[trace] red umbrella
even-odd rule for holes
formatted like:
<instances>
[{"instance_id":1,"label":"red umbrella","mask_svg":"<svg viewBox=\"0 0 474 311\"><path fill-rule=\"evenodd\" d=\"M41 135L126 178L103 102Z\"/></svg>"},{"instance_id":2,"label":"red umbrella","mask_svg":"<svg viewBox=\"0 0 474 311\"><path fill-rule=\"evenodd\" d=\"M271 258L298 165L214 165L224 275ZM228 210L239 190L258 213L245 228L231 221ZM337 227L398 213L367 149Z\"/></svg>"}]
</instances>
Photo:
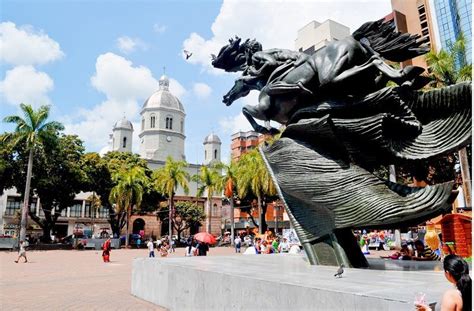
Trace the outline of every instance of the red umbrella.
<instances>
[{"instance_id":1,"label":"red umbrella","mask_svg":"<svg viewBox=\"0 0 474 311\"><path fill-rule=\"evenodd\" d=\"M211 234L207 232L201 232L194 235L194 239L198 241L206 243L211 245L216 243L216 238Z\"/></svg>"}]
</instances>

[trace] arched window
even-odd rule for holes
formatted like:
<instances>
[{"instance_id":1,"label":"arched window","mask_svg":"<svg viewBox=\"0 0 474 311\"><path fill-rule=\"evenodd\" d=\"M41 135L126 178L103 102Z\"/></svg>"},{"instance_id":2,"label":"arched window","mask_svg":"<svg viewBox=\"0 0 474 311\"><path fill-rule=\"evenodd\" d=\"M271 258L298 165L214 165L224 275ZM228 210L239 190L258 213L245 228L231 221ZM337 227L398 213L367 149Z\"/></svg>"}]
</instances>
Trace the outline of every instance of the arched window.
<instances>
[{"instance_id":1,"label":"arched window","mask_svg":"<svg viewBox=\"0 0 474 311\"><path fill-rule=\"evenodd\" d=\"M150 119L150 126L151 128L155 128L155 117L153 114Z\"/></svg>"},{"instance_id":2,"label":"arched window","mask_svg":"<svg viewBox=\"0 0 474 311\"><path fill-rule=\"evenodd\" d=\"M207 159L207 151L205 149L205 159Z\"/></svg>"},{"instance_id":3,"label":"arched window","mask_svg":"<svg viewBox=\"0 0 474 311\"><path fill-rule=\"evenodd\" d=\"M181 120L180 124L181 128L180 126L181 130L181 133L184 133L184 120Z\"/></svg>"},{"instance_id":4,"label":"arched window","mask_svg":"<svg viewBox=\"0 0 474 311\"><path fill-rule=\"evenodd\" d=\"M166 116L166 129L172 129L172 121L173 121L172 117L168 116L167 118Z\"/></svg>"},{"instance_id":5,"label":"arched window","mask_svg":"<svg viewBox=\"0 0 474 311\"><path fill-rule=\"evenodd\" d=\"M217 159L217 149L215 149L214 152L214 159Z\"/></svg>"},{"instance_id":6,"label":"arched window","mask_svg":"<svg viewBox=\"0 0 474 311\"><path fill-rule=\"evenodd\" d=\"M126 147L127 138L125 136L123 139L123 148L127 148Z\"/></svg>"},{"instance_id":7,"label":"arched window","mask_svg":"<svg viewBox=\"0 0 474 311\"><path fill-rule=\"evenodd\" d=\"M144 130L145 124L145 120L146 119L142 118L141 126L142 132Z\"/></svg>"}]
</instances>

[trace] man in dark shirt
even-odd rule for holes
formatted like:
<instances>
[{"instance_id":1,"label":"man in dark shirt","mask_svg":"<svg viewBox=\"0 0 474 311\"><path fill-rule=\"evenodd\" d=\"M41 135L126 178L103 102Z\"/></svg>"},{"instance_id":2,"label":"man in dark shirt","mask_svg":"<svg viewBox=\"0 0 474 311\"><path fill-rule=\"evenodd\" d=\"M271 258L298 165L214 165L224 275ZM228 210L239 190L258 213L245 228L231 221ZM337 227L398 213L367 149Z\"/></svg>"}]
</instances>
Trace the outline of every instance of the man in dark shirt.
<instances>
[{"instance_id":1,"label":"man in dark shirt","mask_svg":"<svg viewBox=\"0 0 474 311\"><path fill-rule=\"evenodd\" d=\"M208 247L207 243L201 242L199 242L197 246L198 252L198 256L206 256L208 251L209 251L209 245Z\"/></svg>"}]
</instances>

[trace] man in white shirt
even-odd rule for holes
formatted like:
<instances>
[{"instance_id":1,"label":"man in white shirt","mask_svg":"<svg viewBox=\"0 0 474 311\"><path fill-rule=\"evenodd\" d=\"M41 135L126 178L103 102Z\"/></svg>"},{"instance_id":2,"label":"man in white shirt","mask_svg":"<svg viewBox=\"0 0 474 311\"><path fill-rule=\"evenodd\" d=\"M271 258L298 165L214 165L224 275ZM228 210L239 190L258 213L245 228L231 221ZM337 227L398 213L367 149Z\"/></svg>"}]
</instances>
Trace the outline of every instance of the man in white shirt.
<instances>
[{"instance_id":1,"label":"man in white shirt","mask_svg":"<svg viewBox=\"0 0 474 311\"><path fill-rule=\"evenodd\" d=\"M287 240L288 239L284 237L282 243L281 241L278 247L278 252L281 253L288 253L289 251L289 244Z\"/></svg>"},{"instance_id":2,"label":"man in white shirt","mask_svg":"<svg viewBox=\"0 0 474 311\"><path fill-rule=\"evenodd\" d=\"M242 243L241 239L239 235L238 234L234 241L235 248L235 252L238 253L242 252L241 251L241 243Z\"/></svg>"},{"instance_id":3,"label":"man in white shirt","mask_svg":"<svg viewBox=\"0 0 474 311\"><path fill-rule=\"evenodd\" d=\"M147 245L149 252L149 257L155 257L154 251L154 247L152 239L150 237L150 239L147 244Z\"/></svg>"}]
</instances>

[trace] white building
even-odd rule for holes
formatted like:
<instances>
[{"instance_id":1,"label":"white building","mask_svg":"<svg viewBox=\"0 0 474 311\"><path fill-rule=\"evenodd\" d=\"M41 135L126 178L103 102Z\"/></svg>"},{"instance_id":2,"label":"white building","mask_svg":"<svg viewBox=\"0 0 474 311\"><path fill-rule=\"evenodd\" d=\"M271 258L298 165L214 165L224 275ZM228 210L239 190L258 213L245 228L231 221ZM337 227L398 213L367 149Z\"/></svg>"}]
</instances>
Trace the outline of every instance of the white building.
<instances>
[{"instance_id":1,"label":"white building","mask_svg":"<svg viewBox=\"0 0 474 311\"><path fill-rule=\"evenodd\" d=\"M350 29L346 26L329 19L321 23L314 21L310 22L310 23L298 30L297 37L295 41L295 49L310 55L327 45L331 40L340 40L350 35Z\"/></svg>"},{"instance_id":2,"label":"white building","mask_svg":"<svg viewBox=\"0 0 474 311\"><path fill-rule=\"evenodd\" d=\"M212 163L220 162L221 156L221 141L219 137L213 133L212 133L206 137L203 143L204 147L204 165L214 164Z\"/></svg>"},{"instance_id":3,"label":"white building","mask_svg":"<svg viewBox=\"0 0 474 311\"><path fill-rule=\"evenodd\" d=\"M164 166L168 155L175 160L185 160L185 112L184 107L180 100L169 91L169 79L164 75L160 78L158 89L145 102L141 111L141 128L139 134L140 142L139 153L142 158L146 160L150 169L155 170ZM91 209L90 199L91 193L79 193L75 199L76 203L72 206L63 211L57 222L56 231L59 236L69 235L79 230L92 230L96 235L104 228L108 228L108 210L103 208L96 210ZM8 189L0 199L0 234L12 234L16 232L18 226L16 218L22 204L22 199L15 189ZM111 151L132 152L133 124L124 117L116 122L112 129L112 133L109 138L108 147L104 152ZM187 171L190 176L199 174L201 166L219 162L221 157L221 142L218 136L210 133L204 140L204 164L188 164ZM216 196L211 203L212 215L210 220L212 225L212 233L219 235L221 228L221 212L222 202L220 196ZM194 181L189 180L189 192L185 193L181 186L177 189L175 199L199 202L204 205L205 199L196 197L200 185ZM157 229L149 217L153 217L156 225L156 216L133 216L131 226L135 229L138 223L146 233L151 231L150 228ZM36 204L40 204L40 199L31 202L31 208L40 218L42 214L41 209L36 209ZM40 232L39 228L33 221L28 220L33 230ZM152 234L159 235L156 231Z\"/></svg>"},{"instance_id":4,"label":"white building","mask_svg":"<svg viewBox=\"0 0 474 311\"><path fill-rule=\"evenodd\" d=\"M116 122L113 128L112 141L111 150L113 151L128 152L132 152L132 138L134 129L132 123L124 117L120 121Z\"/></svg>"},{"instance_id":5,"label":"white building","mask_svg":"<svg viewBox=\"0 0 474 311\"><path fill-rule=\"evenodd\" d=\"M140 156L145 159L150 160L165 160L167 156L171 156L175 160L185 160L184 144L185 142L185 113L183 105L177 97L170 93L169 88L169 79L164 74L159 80L159 89L146 100L141 111L141 130L139 135L140 141Z\"/></svg>"}]
</instances>

